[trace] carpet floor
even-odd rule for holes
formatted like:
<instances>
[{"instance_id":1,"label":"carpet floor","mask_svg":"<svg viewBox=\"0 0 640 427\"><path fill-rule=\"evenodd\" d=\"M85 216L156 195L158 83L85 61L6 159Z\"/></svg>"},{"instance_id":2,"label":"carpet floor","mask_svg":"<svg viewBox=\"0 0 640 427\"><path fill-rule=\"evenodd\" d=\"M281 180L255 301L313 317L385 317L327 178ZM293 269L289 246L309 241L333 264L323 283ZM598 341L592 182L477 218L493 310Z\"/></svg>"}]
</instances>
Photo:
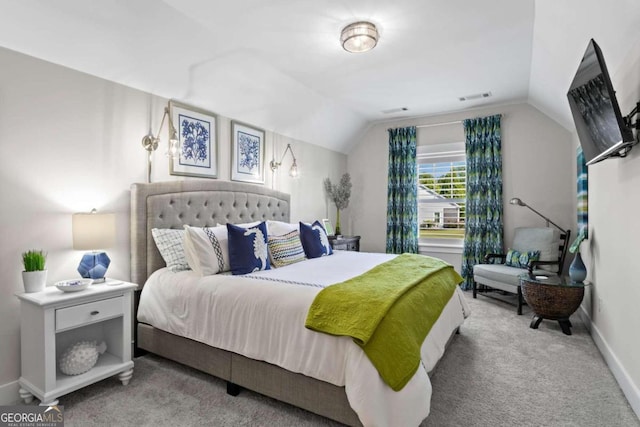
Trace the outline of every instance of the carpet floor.
<instances>
[{"instance_id":1,"label":"carpet floor","mask_svg":"<svg viewBox=\"0 0 640 427\"><path fill-rule=\"evenodd\" d=\"M529 328L530 312L518 317L513 306L481 296L476 301L466 294L473 310L432 375L433 391L430 416L422 423L422 427L463 426L619 426L639 427L640 423L630 407L578 316L572 318L573 336L563 335L557 322L544 320L537 331ZM65 407L65 426L334 426L338 424L319 416L246 390L236 397L227 396L225 382L156 356L146 355L135 360L134 376L129 386L122 386L116 378L111 378L62 397L59 403Z\"/></svg>"}]
</instances>

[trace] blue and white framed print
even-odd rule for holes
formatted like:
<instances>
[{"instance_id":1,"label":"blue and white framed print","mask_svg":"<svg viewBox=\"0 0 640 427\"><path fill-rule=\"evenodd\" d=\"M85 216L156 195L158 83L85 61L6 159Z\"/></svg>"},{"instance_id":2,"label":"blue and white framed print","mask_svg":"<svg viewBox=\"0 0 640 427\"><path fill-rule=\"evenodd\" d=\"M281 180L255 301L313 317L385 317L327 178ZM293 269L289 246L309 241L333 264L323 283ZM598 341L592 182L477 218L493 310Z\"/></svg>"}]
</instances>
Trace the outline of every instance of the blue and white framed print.
<instances>
[{"instance_id":1,"label":"blue and white framed print","mask_svg":"<svg viewBox=\"0 0 640 427\"><path fill-rule=\"evenodd\" d=\"M264 183L265 134L263 130L239 122L231 121L232 146L231 166L231 180L238 181L256 183Z\"/></svg>"},{"instance_id":2,"label":"blue and white framed print","mask_svg":"<svg viewBox=\"0 0 640 427\"><path fill-rule=\"evenodd\" d=\"M217 166L218 160L216 115L198 108L171 101L169 102L171 120L168 127L170 136L172 126L175 127L179 140L178 152L176 156L170 156L170 174L175 175L213 178L217 178Z\"/></svg>"}]
</instances>

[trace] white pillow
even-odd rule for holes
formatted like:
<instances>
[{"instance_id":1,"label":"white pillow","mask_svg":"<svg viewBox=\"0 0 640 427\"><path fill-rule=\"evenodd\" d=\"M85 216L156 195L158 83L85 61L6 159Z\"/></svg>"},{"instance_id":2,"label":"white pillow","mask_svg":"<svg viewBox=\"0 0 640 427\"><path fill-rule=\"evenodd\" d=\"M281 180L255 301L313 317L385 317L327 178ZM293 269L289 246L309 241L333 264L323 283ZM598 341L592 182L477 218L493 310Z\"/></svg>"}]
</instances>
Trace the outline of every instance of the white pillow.
<instances>
[{"instance_id":1,"label":"white pillow","mask_svg":"<svg viewBox=\"0 0 640 427\"><path fill-rule=\"evenodd\" d=\"M192 270L202 276L212 275L230 270L229 252L227 230L226 226L208 227L195 227L184 225L184 244L186 259Z\"/></svg>"},{"instance_id":2,"label":"white pillow","mask_svg":"<svg viewBox=\"0 0 640 427\"><path fill-rule=\"evenodd\" d=\"M267 223L267 231L269 236L282 236L293 231L299 231L299 226L297 223L293 224L280 221L268 220Z\"/></svg>"},{"instance_id":3,"label":"white pillow","mask_svg":"<svg viewBox=\"0 0 640 427\"><path fill-rule=\"evenodd\" d=\"M189 270L189 265L187 261L183 242L184 230L176 229L163 229L153 228L151 231L154 240L158 249L168 268L172 271L176 271Z\"/></svg>"}]
</instances>

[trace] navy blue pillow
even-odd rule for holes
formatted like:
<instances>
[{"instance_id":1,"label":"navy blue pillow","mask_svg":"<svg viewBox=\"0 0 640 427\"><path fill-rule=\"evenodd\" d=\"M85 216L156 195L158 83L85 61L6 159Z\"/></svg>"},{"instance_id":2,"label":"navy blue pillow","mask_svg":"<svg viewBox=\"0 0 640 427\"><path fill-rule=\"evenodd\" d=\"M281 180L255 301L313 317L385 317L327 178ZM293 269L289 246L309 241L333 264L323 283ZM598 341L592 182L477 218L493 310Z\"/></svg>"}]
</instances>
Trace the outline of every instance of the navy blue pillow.
<instances>
[{"instance_id":1,"label":"navy blue pillow","mask_svg":"<svg viewBox=\"0 0 640 427\"><path fill-rule=\"evenodd\" d=\"M227 224L230 265L232 274L237 275L245 274L257 271L271 269L268 258L267 231L266 223L262 222L256 226L248 228L241 227L231 224Z\"/></svg>"},{"instance_id":2,"label":"navy blue pillow","mask_svg":"<svg viewBox=\"0 0 640 427\"><path fill-rule=\"evenodd\" d=\"M327 255L332 255L333 251L331 247L325 230L321 223L317 220L310 226L301 222L299 223L301 241L307 258L315 258Z\"/></svg>"}]
</instances>

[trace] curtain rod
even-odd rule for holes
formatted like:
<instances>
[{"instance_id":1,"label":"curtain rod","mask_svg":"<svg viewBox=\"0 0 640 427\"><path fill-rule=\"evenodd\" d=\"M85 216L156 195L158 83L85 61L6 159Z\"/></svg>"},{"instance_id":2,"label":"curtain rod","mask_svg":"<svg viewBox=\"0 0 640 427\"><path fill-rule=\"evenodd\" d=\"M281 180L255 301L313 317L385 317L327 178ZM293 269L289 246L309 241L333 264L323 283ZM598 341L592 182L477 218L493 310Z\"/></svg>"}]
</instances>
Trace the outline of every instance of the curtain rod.
<instances>
[{"instance_id":1,"label":"curtain rod","mask_svg":"<svg viewBox=\"0 0 640 427\"><path fill-rule=\"evenodd\" d=\"M458 121L454 121L439 123L423 125L417 125L416 128L425 128L439 126L455 124L458 124L464 122L461 120L456 120Z\"/></svg>"},{"instance_id":2,"label":"curtain rod","mask_svg":"<svg viewBox=\"0 0 640 427\"><path fill-rule=\"evenodd\" d=\"M424 128L440 126L446 125L459 124L463 123L463 120L458 120L454 121L444 122L431 124L421 125L417 125L414 127L419 128ZM505 118L506 114L502 113L498 113L498 114L501 118ZM392 130L394 128L388 128L388 130Z\"/></svg>"}]
</instances>

